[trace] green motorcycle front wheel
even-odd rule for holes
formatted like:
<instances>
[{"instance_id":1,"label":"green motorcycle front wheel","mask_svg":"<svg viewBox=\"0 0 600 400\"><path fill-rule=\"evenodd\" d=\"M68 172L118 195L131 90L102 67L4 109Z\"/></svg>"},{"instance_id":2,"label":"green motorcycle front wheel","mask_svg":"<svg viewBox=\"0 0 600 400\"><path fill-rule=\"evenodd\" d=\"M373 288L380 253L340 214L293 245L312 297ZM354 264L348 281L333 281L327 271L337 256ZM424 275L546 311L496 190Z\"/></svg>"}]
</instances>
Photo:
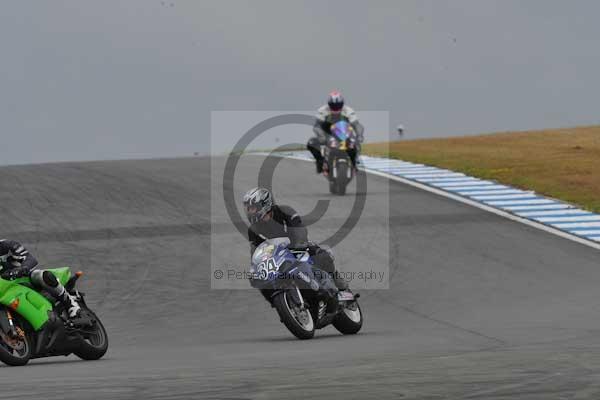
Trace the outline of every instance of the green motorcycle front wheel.
<instances>
[{"instance_id":1,"label":"green motorcycle front wheel","mask_svg":"<svg viewBox=\"0 0 600 400\"><path fill-rule=\"evenodd\" d=\"M32 343L24 323L21 318L13 317L13 323L16 329L17 333L16 337L12 337L0 330L0 361L9 366L23 366L28 363L32 355Z\"/></svg>"}]
</instances>

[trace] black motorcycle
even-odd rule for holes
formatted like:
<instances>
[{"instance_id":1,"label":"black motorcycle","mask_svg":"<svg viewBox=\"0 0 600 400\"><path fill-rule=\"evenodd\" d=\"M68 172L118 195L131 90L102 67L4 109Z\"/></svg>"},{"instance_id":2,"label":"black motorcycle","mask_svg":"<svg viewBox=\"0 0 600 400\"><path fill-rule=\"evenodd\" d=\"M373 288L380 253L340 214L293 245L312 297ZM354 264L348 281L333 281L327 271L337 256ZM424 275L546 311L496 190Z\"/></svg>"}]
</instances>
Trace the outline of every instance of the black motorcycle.
<instances>
[{"instance_id":1,"label":"black motorcycle","mask_svg":"<svg viewBox=\"0 0 600 400\"><path fill-rule=\"evenodd\" d=\"M290 242L288 237L265 240L253 253L251 269L251 286L262 291L264 295L278 312L280 320L294 336L300 339L309 339L313 337L316 330L332 325L341 333L345 335L359 333L363 323L363 315L357 300L359 296L348 291L339 291L328 274L319 269L308 252L288 248Z\"/></svg>"},{"instance_id":2,"label":"black motorcycle","mask_svg":"<svg viewBox=\"0 0 600 400\"><path fill-rule=\"evenodd\" d=\"M324 158L323 173L328 180L329 184L330 193L340 195L346 194L346 187L355 175L351 155L352 153L356 158L358 151L358 142L352 126L347 122L342 120L332 125L331 132L325 145L322 149L322 153Z\"/></svg>"}]
</instances>

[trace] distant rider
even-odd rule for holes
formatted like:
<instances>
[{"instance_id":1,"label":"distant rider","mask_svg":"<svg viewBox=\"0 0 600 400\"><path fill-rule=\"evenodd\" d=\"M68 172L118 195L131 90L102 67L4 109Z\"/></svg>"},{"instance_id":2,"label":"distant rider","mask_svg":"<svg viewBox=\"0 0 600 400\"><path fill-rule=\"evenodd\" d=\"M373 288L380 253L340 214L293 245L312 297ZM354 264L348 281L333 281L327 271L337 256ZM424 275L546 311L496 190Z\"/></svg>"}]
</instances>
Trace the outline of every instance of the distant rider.
<instances>
[{"instance_id":1,"label":"distant rider","mask_svg":"<svg viewBox=\"0 0 600 400\"><path fill-rule=\"evenodd\" d=\"M330 252L320 247L316 244L308 241L308 234L299 214L290 206L275 204L272 194L267 188L256 188L250 190L243 196L243 204L246 215L251 224L248 230L248 237L250 244L250 251L251 257L255 250L264 240L279 237L288 237L290 241L289 249L297 249L308 250L319 269L333 275L333 280L339 291L348 290L348 285L344 280L339 278L335 272L334 260ZM263 292L268 301L267 295Z\"/></svg>"},{"instance_id":2,"label":"distant rider","mask_svg":"<svg viewBox=\"0 0 600 400\"><path fill-rule=\"evenodd\" d=\"M310 138L307 144L307 148L312 154L316 161L316 170L318 174L323 173L323 157L321 153L320 146L326 144L328 136L331 134L330 127L341 120L346 120L353 128L357 136L358 142L358 148L354 151L349 152L354 167L356 167L356 163L360 149L360 145L364 140L364 128L360 122L354 110L345 104L341 92L334 91L329 94L327 103L318 109L316 119L313 128L315 136Z\"/></svg>"},{"instance_id":3,"label":"distant rider","mask_svg":"<svg viewBox=\"0 0 600 400\"><path fill-rule=\"evenodd\" d=\"M0 274L1 279L10 280L27 276L31 279L32 283L38 287L45 290L63 304L67 310L70 318L74 318L79 315L80 307L75 297L69 294L51 271L37 269L38 263L35 257L18 241L2 239L0 242L0 257L4 259L3 268Z\"/></svg>"}]
</instances>

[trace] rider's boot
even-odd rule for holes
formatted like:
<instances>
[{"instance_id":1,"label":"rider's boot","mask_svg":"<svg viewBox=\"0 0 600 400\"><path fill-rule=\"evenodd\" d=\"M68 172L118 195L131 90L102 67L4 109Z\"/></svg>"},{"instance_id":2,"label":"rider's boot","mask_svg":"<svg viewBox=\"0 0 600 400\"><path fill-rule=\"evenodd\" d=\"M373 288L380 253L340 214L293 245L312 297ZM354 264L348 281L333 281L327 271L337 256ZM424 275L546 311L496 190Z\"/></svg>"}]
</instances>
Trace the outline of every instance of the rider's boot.
<instances>
[{"instance_id":1,"label":"rider's boot","mask_svg":"<svg viewBox=\"0 0 600 400\"><path fill-rule=\"evenodd\" d=\"M75 318L80 315L81 308L78 303L76 297L68 293L63 286L63 292L58 298L67 310L68 315L71 319Z\"/></svg>"},{"instance_id":2,"label":"rider's boot","mask_svg":"<svg viewBox=\"0 0 600 400\"><path fill-rule=\"evenodd\" d=\"M330 251L321 248L314 251L313 258L316 264L331 277L336 287L339 291L348 290L348 285L347 283L336 269L334 264L334 260L332 255Z\"/></svg>"},{"instance_id":3,"label":"rider's boot","mask_svg":"<svg viewBox=\"0 0 600 400\"><path fill-rule=\"evenodd\" d=\"M327 302L327 306L326 311L328 313L332 313L336 311L339 303L338 299L338 295L336 291L333 289L327 289L327 294L329 298Z\"/></svg>"},{"instance_id":4,"label":"rider's boot","mask_svg":"<svg viewBox=\"0 0 600 400\"><path fill-rule=\"evenodd\" d=\"M353 170L356 172L358 163L359 163L358 156L358 151L355 149L349 149L347 152L351 160Z\"/></svg>"},{"instance_id":5,"label":"rider's boot","mask_svg":"<svg viewBox=\"0 0 600 400\"><path fill-rule=\"evenodd\" d=\"M52 272L45 270L34 270L30 275L32 282L52 295L66 308L69 318L73 318L77 317L81 309L76 298L68 293L62 284L60 283Z\"/></svg>"},{"instance_id":6,"label":"rider's boot","mask_svg":"<svg viewBox=\"0 0 600 400\"><path fill-rule=\"evenodd\" d=\"M350 288L349 287L346 281L340 277L337 273L334 273L334 275L333 280L337 288L341 291L347 290Z\"/></svg>"},{"instance_id":7,"label":"rider's boot","mask_svg":"<svg viewBox=\"0 0 600 400\"><path fill-rule=\"evenodd\" d=\"M361 165L360 159L357 154L355 157L355 161L353 167L355 175L356 174L358 173L358 166Z\"/></svg>"}]
</instances>

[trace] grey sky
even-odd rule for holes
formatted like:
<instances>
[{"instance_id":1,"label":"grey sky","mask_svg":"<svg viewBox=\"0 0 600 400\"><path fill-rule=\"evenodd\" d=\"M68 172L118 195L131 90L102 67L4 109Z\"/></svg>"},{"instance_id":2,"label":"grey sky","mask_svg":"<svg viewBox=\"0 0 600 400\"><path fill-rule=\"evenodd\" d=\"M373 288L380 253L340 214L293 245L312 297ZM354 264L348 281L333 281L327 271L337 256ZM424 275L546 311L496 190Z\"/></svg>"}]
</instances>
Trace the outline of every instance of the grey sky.
<instances>
[{"instance_id":1,"label":"grey sky","mask_svg":"<svg viewBox=\"0 0 600 400\"><path fill-rule=\"evenodd\" d=\"M0 16L0 115L3 149L0 164L52 161L191 155L210 151L210 111L222 110L312 110L321 104L329 90L339 87L356 110L389 111L391 126L401 122L407 127L407 136L414 138L495 131L591 124L599 122L597 96L600 91L598 46L600 1L509 0L395 1L184 1L178 0L110 1L22 1L3 1ZM299 141L308 139L309 131Z\"/></svg>"}]
</instances>

